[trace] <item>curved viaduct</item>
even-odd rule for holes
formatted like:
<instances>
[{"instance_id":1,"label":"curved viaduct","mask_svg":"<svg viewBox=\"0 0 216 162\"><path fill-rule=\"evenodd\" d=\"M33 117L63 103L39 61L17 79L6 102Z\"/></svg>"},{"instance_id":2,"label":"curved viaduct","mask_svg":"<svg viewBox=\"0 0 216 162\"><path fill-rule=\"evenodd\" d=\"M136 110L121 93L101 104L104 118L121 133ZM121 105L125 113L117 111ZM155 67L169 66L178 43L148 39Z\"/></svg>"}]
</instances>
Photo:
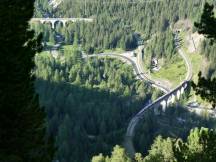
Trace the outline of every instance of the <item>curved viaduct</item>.
<instances>
[{"instance_id":1,"label":"curved viaduct","mask_svg":"<svg viewBox=\"0 0 216 162\"><path fill-rule=\"evenodd\" d=\"M167 94L157 99L157 100L150 104L146 106L133 117L128 126L126 134L126 137L133 137L134 133L134 130L136 125L139 120L143 118L145 111L149 109L153 109L156 115L158 115L162 112L164 112L169 105L174 103L175 101L179 100L182 94L184 94L185 91L189 84L189 81L186 81L184 82L176 88Z\"/></svg>"},{"instance_id":2,"label":"curved viaduct","mask_svg":"<svg viewBox=\"0 0 216 162\"><path fill-rule=\"evenodd\" d=\"M52 28L54 29L55 28L55 24L58 22L62 23L63 25L63 27L65 27L67 22L76 22L80 21L87 22L93 22L93 19L91 18L32 18L30 21L30 23L36 22L40 22L42 24L46 23L50 23Z\"/></svg>"}]
</instances>

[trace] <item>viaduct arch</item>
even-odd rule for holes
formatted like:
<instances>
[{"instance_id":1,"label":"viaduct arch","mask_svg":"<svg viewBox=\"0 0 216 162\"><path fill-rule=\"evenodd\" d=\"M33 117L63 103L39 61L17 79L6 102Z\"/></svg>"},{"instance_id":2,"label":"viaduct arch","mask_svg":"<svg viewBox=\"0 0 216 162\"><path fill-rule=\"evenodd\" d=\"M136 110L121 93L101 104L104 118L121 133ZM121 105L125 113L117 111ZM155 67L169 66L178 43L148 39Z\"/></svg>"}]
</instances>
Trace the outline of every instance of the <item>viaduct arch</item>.
<instances>
[{"instance_id":1,"label":"viaduct arch","mask_svg":"<svg viewBox=\"0 0 216 162\"><path fill-rule=\"evenodd\" d=\"M78 21L83 22L93 22L93 19L91 18L32 18L30 21L30 23L39 22L42 24L46 23L50 23L53 30L54 28L55 30L55 24L58 22L62 23L64 28L65 27L66 27L67 22L80 22Z\"/></svg>"}]
</instances>

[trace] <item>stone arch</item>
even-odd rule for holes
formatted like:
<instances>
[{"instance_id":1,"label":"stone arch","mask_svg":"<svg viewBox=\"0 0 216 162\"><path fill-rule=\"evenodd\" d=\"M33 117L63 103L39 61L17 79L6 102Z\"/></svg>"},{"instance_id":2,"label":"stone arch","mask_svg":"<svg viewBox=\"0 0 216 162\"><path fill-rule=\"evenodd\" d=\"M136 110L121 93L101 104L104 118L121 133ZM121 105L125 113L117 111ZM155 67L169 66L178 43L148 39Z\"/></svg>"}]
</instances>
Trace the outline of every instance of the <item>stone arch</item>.
<instances>
[{"instance_id":1,"label":"stone arch","mask_svg":"<svg viewBox=\"0 0 216 162\"><path fill-rule=\"evenodd\" d=\"M66 20L61 20L61 21L63 25L63 27L66 27L67 26L67 22L69 21Z\"/></svg>"},{"instance_id":2,"label":"stone arch","mask_svg":"<svg viewBox=\"0 0 216 162\"><path fill-rule=\"evenodd\" d=\"M167 107L175 103L175 96L176 95L172 94L168 97L167 102Z\"/></svg>"},{"instance_id":3,"label":"stone arch","mask_svg":"<svg viewBox=\"0 0 216 162\"><path fill-rule=\"evenodd\" d=\"M175 102L176 97L175 96L173 93L171 96L171 103L174 104Z\"/></svg>"},{"instance_id":4,"label":"stone arch","mask_svg":"<svg viewBox=\"0 0 216 162\"><path fill-rule=\"evenodd\" d=\"M65 21L65 26L69 25L70 23L74 23L76 21L72 20L68 19L70 20Z\"/></svg>"},{"instance_id":5,"label":"stone arch","mask_svg":"<svg viewBox=\"0 0 216 162\"><path fill-rule=\"evenodd\" d=\"M40 20L41 24L50 24L51 26L51 28L53 28L53 24L52 21L46 20L41 20L41 22Z\"/></svg>"},{"instance_id":6,"label":"stone arch","mask_svg":"<svg viewBox=\"0 0 216 162\"><path fill-rule=\"evenodd\" d=\"M53 24L54 30L56 28L58 24L60 24L62 28L63 26L64 28L64 22L61 20L57 20L55 21L54 22L54 26Z\"/></svg>"}]
</instances>

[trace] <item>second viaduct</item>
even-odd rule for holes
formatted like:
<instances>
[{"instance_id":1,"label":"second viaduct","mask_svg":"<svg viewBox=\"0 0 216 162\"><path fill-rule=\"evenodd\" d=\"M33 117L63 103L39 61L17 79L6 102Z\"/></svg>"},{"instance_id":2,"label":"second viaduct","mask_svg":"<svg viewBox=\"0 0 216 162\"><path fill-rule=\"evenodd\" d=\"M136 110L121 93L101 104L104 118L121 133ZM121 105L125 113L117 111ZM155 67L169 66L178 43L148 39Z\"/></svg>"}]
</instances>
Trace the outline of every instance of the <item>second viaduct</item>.
<instances>
[{"instance_id":1,"label":"second viaduct","mask_svg":"<svg viewBox=\"0 0 216 162\"><path fill-rule=\"evenodd\" d=\"M66 23L71 22L76 22L80 21L83 22L81 21L86 22L93 22L93 19L91 18L32 18L30 21L30 23L39 22L42 24L46 23L50 23L52 28L54 29L55 28L55 24L58 22L62 23L64 28L66 25Z\"/></svg>"}]
</instances>

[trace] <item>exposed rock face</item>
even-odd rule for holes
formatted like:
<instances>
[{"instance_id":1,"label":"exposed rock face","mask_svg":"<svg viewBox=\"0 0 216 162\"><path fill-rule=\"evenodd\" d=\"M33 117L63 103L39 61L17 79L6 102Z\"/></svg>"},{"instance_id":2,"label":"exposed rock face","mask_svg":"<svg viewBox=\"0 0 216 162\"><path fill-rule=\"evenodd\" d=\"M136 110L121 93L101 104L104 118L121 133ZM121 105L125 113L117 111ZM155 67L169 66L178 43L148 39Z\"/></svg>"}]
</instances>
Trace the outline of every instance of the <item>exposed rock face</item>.
<instances>
[{"instance_id":1,"label":"exposed rock face","mask_svg":"<svg viewBox=\"0 0 216 162\"><path fill-rule=\"evenodd\" d=\"M191 53L195 52L195 51L199 50L200 45L202 41L204 38L204 36L199 34L196 32L192 34L191 34L186 37L186 44L188 45L187 49L188 47L188 52Z\"/></svg>"}]
</instances>

